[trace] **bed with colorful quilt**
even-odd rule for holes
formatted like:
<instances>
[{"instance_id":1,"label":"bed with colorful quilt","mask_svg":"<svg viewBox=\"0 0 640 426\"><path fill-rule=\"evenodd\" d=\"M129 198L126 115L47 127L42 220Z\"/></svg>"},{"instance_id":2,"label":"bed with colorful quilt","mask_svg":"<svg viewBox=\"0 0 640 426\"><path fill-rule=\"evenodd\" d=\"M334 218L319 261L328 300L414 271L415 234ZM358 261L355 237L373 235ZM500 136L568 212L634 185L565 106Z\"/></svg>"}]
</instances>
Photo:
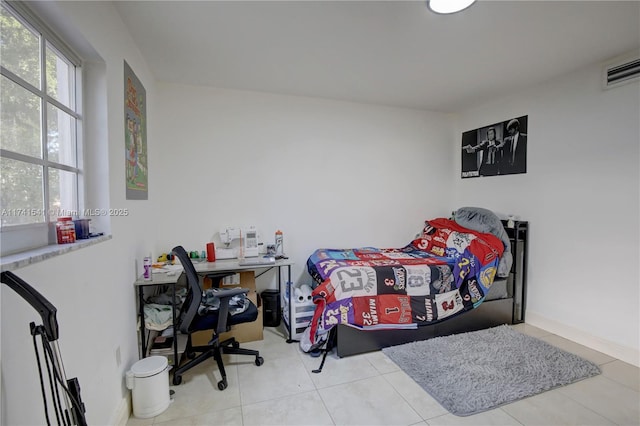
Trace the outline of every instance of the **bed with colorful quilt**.
<instances>
[{"instance_id":1,"label":"bed with colorful quilt","mask_svg":"<svg viewBox=\"0 0 640 426\"><path fill-rule=\"evenodd\" d=\"M318 284L312 294L315 307L313 319L301 339L302 349L316 347L329 336L329 331L335 327L337 352L340 357L376 350L384 347L449 334L480 329L513 322L513 296L508 288L508 277L512 262L509 238L499 218L489 210L472 207L457 209L452 219L438 218L426 221L423 229L412 242L401 248L318 249L307 259L308 272Z\"/></svg>"}]
</instances>

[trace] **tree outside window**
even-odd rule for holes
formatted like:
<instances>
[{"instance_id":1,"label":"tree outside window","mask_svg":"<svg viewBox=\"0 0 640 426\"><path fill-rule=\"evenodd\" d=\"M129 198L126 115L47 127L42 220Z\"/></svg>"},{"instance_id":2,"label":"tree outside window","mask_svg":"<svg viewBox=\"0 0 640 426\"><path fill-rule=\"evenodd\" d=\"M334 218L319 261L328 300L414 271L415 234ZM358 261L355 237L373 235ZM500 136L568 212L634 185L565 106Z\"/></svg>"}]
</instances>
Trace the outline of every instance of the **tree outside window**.
<instances>
[{"instance_id":1,"label":"tree outside window","mask_svg":"<svg viewBox=\"0 0 640 426\"><path fill-rule=\"evenodd\" d=\"M0 189L1 227L4 229L21 225L40 224L55 221L59 216L72 215L78 212L78 181L81 175L78 156L78 133L80 116L76 102L76 75L79 63L70 59L58 49L48 32L40 30L38 22L32 23L3 2L0 11L0 66L1 74L0 89L1 93L0 118Z\"/></svg>"}]
</instances>

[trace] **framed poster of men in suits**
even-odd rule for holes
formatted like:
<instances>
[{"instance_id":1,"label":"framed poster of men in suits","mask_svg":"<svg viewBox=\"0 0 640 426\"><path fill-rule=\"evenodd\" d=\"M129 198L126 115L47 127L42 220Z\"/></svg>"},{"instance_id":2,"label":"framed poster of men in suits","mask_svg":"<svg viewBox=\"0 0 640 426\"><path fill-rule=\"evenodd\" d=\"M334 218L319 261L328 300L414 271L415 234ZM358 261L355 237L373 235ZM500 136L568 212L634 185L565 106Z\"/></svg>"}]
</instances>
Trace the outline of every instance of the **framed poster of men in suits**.
<instances>
[{"instance_id":1,"label":"framed poster of men in suits","mask_svg":"<svg viewBox=\"0 0 640 426\"><path fill-rule=\"evenodd\" d=\"M462 133L461 178L467 178L526 173L527 165L527 134L528 116L521 116Z\"/></svg>"}]
</instances>

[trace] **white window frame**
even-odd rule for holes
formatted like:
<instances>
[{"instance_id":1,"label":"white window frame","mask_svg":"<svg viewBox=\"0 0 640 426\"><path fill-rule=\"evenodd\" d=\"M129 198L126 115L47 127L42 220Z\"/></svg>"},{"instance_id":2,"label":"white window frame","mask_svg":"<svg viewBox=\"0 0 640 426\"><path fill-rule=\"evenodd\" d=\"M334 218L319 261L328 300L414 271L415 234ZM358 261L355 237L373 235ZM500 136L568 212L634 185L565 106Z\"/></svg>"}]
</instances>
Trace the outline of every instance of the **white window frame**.
<instances>
[{"instance_id":1,"label":"white window frame","mask_svg":"<svg viewBox=\"0 0 640 426\"><path fill-rule=\"evenodd\" d=\"M0 248L2 256L52 244L56 244L55 227L49 212L49 169L55 169L74 173L76 177L76 204L72 210L79 213L84 203L84 193L83 146L82 88L83 76L82 62L77 54L64 42L22 2L16 1L9 2L2 0L2 5L21 23L39 35L40 40L41 88L37 88L0 65L0 74L42 100L41 119L43 130L41 134L42 158L32 157L0 148L1 157L38 165L43 167L43 192L44 222L37 223L0 226L0 236L2 243ZM75 167L48 160L47 139L47 107L48 103L68 114L75 119L76 161ZM74 80L71 90L71 108L47 94L46 67L47 47L51 48L73 68L72 72ZM11 206L1 206L5 209L11 209Z\"/></svg>"}]
</instances>

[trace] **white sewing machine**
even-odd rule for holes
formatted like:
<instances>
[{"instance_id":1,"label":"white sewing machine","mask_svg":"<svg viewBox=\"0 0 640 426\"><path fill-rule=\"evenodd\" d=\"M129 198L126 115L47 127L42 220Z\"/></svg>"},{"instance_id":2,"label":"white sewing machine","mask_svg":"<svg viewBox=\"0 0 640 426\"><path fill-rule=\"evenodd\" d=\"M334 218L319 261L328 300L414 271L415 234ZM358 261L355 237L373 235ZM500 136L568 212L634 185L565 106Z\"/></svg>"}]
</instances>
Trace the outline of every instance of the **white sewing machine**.
<instances>
[{"instance_id":1,"label":"white sewing machine","mask_svg":"<svg viewBox=\"0 0 640 426\"><path fill-rule=\"evenodd\" d=\"M259 254L259 235L254 225L246 228L224 228L219 231L220 239L225 248L216 248L216 259L226 259L250 257L257 257ZM234 240L240 240L238 247L236 248L231 247Z\"/></svg>"}]
</instances>

